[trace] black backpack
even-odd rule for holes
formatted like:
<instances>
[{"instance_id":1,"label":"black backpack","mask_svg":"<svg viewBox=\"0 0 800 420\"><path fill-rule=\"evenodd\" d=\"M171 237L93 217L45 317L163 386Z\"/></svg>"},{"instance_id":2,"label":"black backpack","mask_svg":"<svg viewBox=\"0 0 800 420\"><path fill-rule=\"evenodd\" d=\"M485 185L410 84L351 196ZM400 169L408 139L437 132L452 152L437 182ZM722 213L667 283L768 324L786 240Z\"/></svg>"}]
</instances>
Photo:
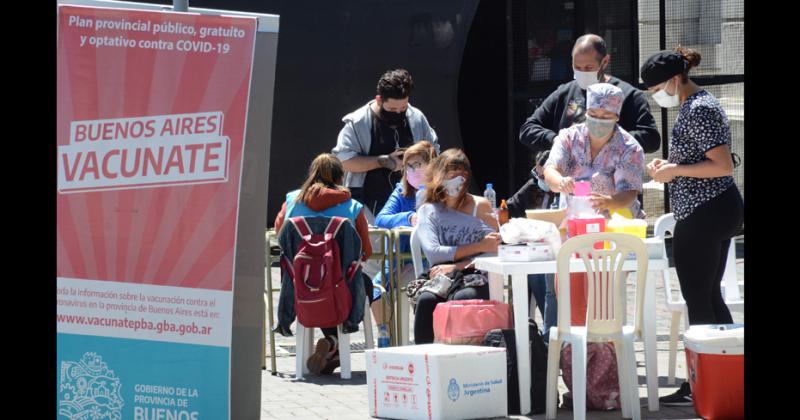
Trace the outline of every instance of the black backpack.
<instances>
[{"instance_id":1,"label":"black backpack","mask_svg":"<svg viewBox=\"0 0 800 420\"><path fill-rule=\"evenodd\" d=\"M546 412L546 384L547 362L547 348L539 332L537 325L533 319L529 319L529 332L531 351L531 414L538 414ZM493 347L503 347L507 349L508 407L508 414L528 414L520 412L519 389L519 377L517 369L515 333L514 329L493 329L485 335L483 345Z\"/></svg>"}]
</instances>

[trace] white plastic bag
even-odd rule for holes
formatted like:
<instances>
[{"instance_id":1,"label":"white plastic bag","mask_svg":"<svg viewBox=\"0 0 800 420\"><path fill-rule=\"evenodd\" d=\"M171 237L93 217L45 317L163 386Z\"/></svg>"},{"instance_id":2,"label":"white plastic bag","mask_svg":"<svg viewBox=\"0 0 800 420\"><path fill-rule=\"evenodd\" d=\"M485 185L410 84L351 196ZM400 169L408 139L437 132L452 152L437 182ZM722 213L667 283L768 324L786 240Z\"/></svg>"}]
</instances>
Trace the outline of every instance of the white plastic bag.
<instances>
[{"instance_id":1,"label":"white plastic bag","mask_svg":"<svg viewBox=\"0 0 800 420\"><path fill-rule=\"evenodd\" d=\"M561 245L561 237L558 229L555 224L543 221L524 218L512 218L509 222L501 226L500 231L501 237L504 243L509 244L532 243L544 243L552 246L553 254L557 255Z\"/></svg>"}]
</instances>

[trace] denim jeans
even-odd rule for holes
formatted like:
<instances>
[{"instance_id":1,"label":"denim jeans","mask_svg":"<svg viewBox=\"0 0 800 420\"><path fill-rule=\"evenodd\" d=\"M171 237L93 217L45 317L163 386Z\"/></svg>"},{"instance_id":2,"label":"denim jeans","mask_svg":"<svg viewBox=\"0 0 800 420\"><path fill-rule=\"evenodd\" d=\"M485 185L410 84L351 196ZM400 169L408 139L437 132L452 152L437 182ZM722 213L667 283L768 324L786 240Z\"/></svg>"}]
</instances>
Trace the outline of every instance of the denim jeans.
<instances>
[{"instance_id":1,"label":"denim jeans","mask_svg":"<svg viewBox=\"0 0 800 420\"><path fill-rule=\"evenodd\" d=\"M545 342L548 343L549 329L557 324L557 306L554 283L555 274L550 273L548 274L534 274L528 275L528 289L529 299L533 296L536 300L538 307L543 319L542 331L541 332Z\"/></svg>"}]
</instances>

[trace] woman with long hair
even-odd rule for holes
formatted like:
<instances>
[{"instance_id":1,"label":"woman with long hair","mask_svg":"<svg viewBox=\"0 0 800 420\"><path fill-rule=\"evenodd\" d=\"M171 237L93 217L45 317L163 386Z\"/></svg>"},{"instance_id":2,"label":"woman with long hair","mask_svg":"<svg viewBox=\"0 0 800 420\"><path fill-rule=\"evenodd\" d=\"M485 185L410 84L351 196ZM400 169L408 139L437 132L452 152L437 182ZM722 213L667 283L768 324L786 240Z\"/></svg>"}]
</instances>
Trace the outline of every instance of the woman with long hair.
<instances>
[{"instance_id":1,"label":"woman with long hair","mask_svg":"<svg viewBox=\"0 0 800 420\"><path fill-rule=\"evenodd\" d=\"M424 185L427 181L426 172L430 163L438 154L435 146L430 142L423 140L409 147L403 154L402 177L381 211L376 215L375 224L380 228L391 229L399 227L415 227L417 223L417 198L424 189ZM412 261L397 261L400 282L399 287L403 287L413 279L414 271ZM379 299L381 295L379 286L374 288L373 314L377 324L382 324L383 320ZM390 279L388 267L384 267L384 277L380 272L373 277L373 285L380 285L382 278ZM403 237L399 245L399 251L406 253L410 250L409 237ZM384 284L382 288L389 290L389 284Z\"/></svg>"},{"instance_id":2,"label":"woman with long hair","mask_svg":"<svg viewBox=\"0 0 800 420\"><path fill-rule=\"evenodd\" d=\"M472 176L469 161L461 149L449 149L436 158L429 167L427 173L428 182L424 191L424 203L418 210L417 230L422 250L431 265L429 275L431 279L439 275L447 275L456 270L462 270L470 266L474 257L483 253L496 253L500 242L499 227L487 199L467 193ZM433 311L438 303L448 300L489 299L488 283L477 286L467 286L444 298L430 292L421 292L417 299L414 327L415 344L433 343Z\"/></svg>"},{"instance_id":3,"label":"woman with long hair","mask_svg":"<svg viewBox=\"0 0 800 420\"><path fill-rule=\"evenodd\" d=\"M310 165L307 177L300 189L288 193L284 204L275 221L275 231L280 231L286 218L302 216L310 217L317 216L331 217L336 216L347 218L354 225L362 243L362 260L366 260L372 253L367 221L362 204L352 198L349 190L343 186L344 172L341 161L332 154L324 153L317 156ZM315 374L330 374L339 364L337 341L337 328L321 328L325 337L317 342L314 353L308 358L307 365L310 371ZM367 298L372 298L372 282L365 276L367 288ZM287 332L279 330L282 335Z\"/></svg>"}]
</instances>

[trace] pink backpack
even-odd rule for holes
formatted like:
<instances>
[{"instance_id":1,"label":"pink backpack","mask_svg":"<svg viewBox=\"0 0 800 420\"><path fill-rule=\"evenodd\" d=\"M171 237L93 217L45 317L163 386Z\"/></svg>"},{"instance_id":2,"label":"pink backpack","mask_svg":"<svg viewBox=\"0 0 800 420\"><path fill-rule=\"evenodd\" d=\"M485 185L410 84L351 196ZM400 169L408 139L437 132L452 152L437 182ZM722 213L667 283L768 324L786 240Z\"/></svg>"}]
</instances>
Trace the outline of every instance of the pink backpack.
<instances>
[{"instance_id":1,"label":"pink backpack","mask_svg":"<svg viewBox=\"0 0 800 420\"><path fill-rule=\"evenodd\" d=\"M312 233L304 217L294 217L289 220L303 239L292 261L285 255L281 260L281 267L287 271L294 284L294 304L298 321L307 328L321 327L335 327L341 324L347 319L352 307L352 297L348 286L358 269L358 261L353 261L347 271L347 278L342 274L339 247L335 237L340 227L347 219L340 217L333 217L322 235Z\"/></svg>"},{"instance_id":2,"label":"pink backpack","mask_svg":"<svg viewBox=\"0 0 800 420\"><path fill-rule=\"evenodd\" d=\"M587 347L586 392L587 390L586 405L587 410L616 410L621 408L619 380L615 349L613 343L588 343ZM566 344L561 352L561 362L562 378L570 391L563 395L565 402L572 399L572 361L571 344Z\"/></svg>"},{"instance_id":3,"label":"pink backpack","mask_svg":"<svg viewBox=\"0 0 800 420\"><path fill-rule=\"evenodd\" d=\"M587 392L586 405L587 410L614 410L621 409L620 392L616 354L613 343L587 343L587 351L586 388ZM571 324L579 326L586 325L588 286L586 273L570 273L570 290ZM560 365L562 372L562 378L570 391L564 394L564 399L571 402L572 386L572 369L571 345L567 344L562 348Z\"/></svg>"}]
</instances>

